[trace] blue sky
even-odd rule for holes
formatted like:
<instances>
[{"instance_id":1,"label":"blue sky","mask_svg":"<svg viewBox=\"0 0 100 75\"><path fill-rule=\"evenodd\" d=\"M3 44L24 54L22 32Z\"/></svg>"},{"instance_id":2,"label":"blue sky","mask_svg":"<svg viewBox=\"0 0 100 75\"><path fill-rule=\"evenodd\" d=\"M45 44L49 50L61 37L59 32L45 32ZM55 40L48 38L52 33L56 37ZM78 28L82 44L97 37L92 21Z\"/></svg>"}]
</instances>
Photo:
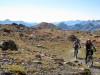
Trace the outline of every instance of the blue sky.
<instances>
[{"instance_id":1,"label":"blue sky","mask_svg":"<svg viewBox=\"0 0 100 75\"><path fill-rule=\"evenodd\" d=\"M0 0L0 20L8 19L15 20L21 20L31 22L55 22L59 21L76 20L100 20L100 0Z\"/></svg>"}]
</instances>

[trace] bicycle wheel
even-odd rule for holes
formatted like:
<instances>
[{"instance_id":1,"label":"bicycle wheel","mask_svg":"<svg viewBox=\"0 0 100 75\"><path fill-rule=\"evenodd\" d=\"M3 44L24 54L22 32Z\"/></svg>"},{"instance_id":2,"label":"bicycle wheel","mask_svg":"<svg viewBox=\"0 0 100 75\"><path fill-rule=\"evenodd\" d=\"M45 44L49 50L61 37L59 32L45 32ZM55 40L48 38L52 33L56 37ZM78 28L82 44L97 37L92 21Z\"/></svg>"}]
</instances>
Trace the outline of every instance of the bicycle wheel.
<instances>
[{"instance_id":1,"label":"bicycle wheel","mask_svg":"<svg viewBox=\"0 0 100 75\"><path fill-rule=\"evenodd\" d=\"M75 50L74 53L74 57L77 59L78 50Z\"/></svg>"},{"instance_id":2,"label":"bicycle wheel","mask_svg":"<svg viewBox=\"0 0 100 75\"><path fill-rule=\"evenodd\" d=\"M93 65L93 59L92 55L89 55L87 58L87 63L88 67L94 66Z\"/></svg>"}]
</instances>

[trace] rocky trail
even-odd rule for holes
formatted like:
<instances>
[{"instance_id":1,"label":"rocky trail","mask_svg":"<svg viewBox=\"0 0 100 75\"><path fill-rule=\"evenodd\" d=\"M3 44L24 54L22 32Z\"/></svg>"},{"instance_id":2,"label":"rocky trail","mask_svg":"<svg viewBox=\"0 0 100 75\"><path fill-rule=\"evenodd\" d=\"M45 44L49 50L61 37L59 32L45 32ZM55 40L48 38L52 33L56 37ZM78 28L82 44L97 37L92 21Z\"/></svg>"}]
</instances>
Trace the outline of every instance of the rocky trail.
<instances>
[{"instance_id":1,"label":"rocky trail","mask_svg":"<svg viewBox=\"0 0 100 75\"><path fill-rule=\"evenodd\" d=\"M79 50L78 57L77 59L75 58L72 59L72 61L76 61L87 67L89 69L91 73L89 74L94 75L99 75L100 73L100 59L98 59L94 58L93 61L93 65L91 67L91 62L88 62L86 65L85 61L85 58L82 58L80 57L82 53L80 52L83 52ZM71 51L72 55L74 52L72 49Z\"/></svg>"},{"instance_id":2,"label":"rocky trail","mask_svg":"<svg viewBox=\"0 0 100 75\"><path fill-rule=\"evenodd\" d=\"M0 60L0 66L5 65L17 64L22 66L25 67L26 70L28 70L34 67L38 68L40 70L33 73L31 72L27 73L27 75L99 75L100 73L100 66L96 65L99 64L100 64L100 60L98 59L94 59L94 65L91 67L90 67L86 64L85 63L85 59L80 57L81 55L81 51L79 51L77 60L73 55L73 50L71 50L70 53L70 57L71 57L70 61L66 61L62 58L58 58L52 55L51 56L46 54L42 54L41 52L40 56L38 50L37 52L33 51L37 54L39 54L35 57L37 57L37 59L32 61L33 62L29 62L28 58L27 60L26 58L23 62L19 63L16 62L16 59L14 59L10 58L8 53L6 52L2 52L0 55L1 55ZM0 74L6 75L7 74L13 75L13 73L6 69L0 69ZM40 59L41 58L43 59Z\"/></svg>"}]
</instances>

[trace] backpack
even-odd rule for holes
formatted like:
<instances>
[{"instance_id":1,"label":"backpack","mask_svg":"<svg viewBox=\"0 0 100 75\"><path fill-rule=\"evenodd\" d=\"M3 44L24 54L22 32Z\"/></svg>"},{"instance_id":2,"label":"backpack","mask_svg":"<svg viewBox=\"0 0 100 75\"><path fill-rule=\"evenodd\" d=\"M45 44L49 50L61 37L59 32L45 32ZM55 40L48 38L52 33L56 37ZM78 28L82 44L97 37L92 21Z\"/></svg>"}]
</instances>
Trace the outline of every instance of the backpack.
<instances>
[{"instance_id":1,"label":"backpack","mask_svg":"<svg viewBox=\"0 0 100 75\"><path fill-rule=\"evenodd\" d=\"M77 42L76 40L74 43L74 48L78 48L79 44L78 40Z\"/></svg>"}]
</instances>

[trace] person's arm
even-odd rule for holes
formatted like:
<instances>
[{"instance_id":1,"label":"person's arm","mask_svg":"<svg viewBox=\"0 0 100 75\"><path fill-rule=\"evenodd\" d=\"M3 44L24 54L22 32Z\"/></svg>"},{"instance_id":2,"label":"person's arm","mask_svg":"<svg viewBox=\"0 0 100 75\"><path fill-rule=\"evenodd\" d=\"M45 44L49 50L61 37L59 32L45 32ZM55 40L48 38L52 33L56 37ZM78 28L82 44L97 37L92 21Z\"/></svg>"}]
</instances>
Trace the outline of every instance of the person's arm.
<instances>
[{"instance_id":1,"label":"person's arm","mask_svg":"<svg viewBox=\"0 0 100 75\"><path fill-rule=\"evenodd\" d=\"M96 49L93 44L94 51L95 50L96 52Z\"/></svg>"},{"instance_id":2,"label":"person's arm","mask_svg":"<svg viewBox=\"0 0 100 75\"><path fill-rule=\"evenodd\" d=\"M78 43L80 48L81 48L81 46L80 42Z\"/></svg>"},{"instance_id":3,"label":"person's arm","mask_svg":"<svg viewBox=\"0 0 100 75\"><path fill-rule=\"evenodd\" d=\"M81 49L81 44L79 42L80 47Z\"/></svg>"},{"instance_id":4,"label":"person's arm","mask_svg":"<svg viewBox=\"0 0 100 75\"><path fill-rule=\"evenodd\" d=\"M75 42L73 42L73 49L75 46Z\"/></svg>"},{"instance_id":5,"label":"person's arm","mask_svg":"<svg viewBox=\"0 0 100 75\"><path fill-rule=\"evenodd\" d=\"M94 50L95 52L96 50L96 49L94 45L93 44L92 42L92 46Z\"/></svg>"}]
</instances>

